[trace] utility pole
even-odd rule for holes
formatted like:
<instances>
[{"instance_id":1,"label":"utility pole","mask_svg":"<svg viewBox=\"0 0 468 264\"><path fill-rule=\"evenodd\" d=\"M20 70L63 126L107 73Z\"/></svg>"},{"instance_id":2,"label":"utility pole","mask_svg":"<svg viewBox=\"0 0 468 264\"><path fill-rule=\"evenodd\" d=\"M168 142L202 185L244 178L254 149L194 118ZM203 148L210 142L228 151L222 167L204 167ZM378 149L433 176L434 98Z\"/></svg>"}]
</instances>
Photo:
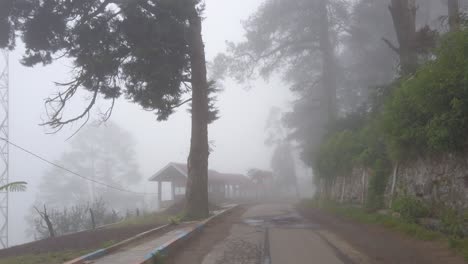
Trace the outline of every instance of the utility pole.
<instances>
[{"instance_id":1,"label":"utility pole","mask_svg":"<svg viewBox=\"0 0 468 264\"><path fill-rule=\"evenodd\" d=\"M9 59L8 50L0 50L0 137L9 140ZM3 248L8 248L8 191L0 191L0 246ZM9 183L9 144L4 140L0 140L0 187Z\"/></svg>"}]
</instances>

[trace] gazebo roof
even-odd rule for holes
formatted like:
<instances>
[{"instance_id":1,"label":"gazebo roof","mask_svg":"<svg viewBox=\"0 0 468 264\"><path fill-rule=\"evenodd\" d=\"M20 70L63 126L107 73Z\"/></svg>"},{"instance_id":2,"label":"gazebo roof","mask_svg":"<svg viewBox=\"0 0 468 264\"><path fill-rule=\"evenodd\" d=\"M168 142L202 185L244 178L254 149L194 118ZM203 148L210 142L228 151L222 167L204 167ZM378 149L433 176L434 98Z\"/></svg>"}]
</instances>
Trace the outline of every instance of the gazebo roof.
<instances>
[{"instance_id":1,"label":"gazebo roof","mask_svg":"<svg viewBox=\"0 0 468 264\"><path fill-rule=\"evenodd\" d=\"M208 181L211 183L218 183L237 184L241 185L246 184L251 184L250 179L245 176L241 174L220 173L214 170L208 170ZM169 171L177 171L181 175L187 178L188 174L188 169L186 164L180 163L171 162L153 175L148 181L166 181L170 180L167 175ZM174 180L178 176L173 176Z\"/></svg>"}]
</instances>

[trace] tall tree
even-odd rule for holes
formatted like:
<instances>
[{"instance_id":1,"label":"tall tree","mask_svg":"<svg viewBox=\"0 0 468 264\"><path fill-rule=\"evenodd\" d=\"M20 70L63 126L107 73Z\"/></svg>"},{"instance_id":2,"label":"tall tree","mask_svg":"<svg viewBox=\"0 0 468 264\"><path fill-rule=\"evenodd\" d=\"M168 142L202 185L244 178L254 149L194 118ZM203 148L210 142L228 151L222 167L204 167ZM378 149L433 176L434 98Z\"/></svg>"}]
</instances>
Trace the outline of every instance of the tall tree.
<instances>
[{"instance_id":1,"label":"tall tree","mask_svg":"<svg viewBox=\"0 0 468 264\"><path fill-rule=\"evenodd\" d=\"M336 56L335 51L340 33L347 17L347 6L345 2L337 0L267 0L244 24L246 41L237 44L229 43L228 56L221 55L215 60L220 64L226 66L229 74L240 81L249 80L258 75L267 78L274 72L283 73L284 80L291 82L291 87L294 91L309 90L314 90L314 96L320 103L324 118L334 118L338 111L336 102L337 76Z\"/></svg>"},{"instance_id":2,"label":"tall tree","mask_svg":"<svg viewBox=\"0 0 468 264\"><path fill-rule=\"evenodd\" d=\"M392 0L389 9L393 19L394 26L397 36L399 47L394 49L399 54L400 60L401 71L403 75L414 73L417 67L417 54L415 46L416 44L416 14L417 8L415 0Z\"/></svg>"},{"instance_id":3,"label":"tall tree","mask_svg":"<svg viewBox=\"0 0 468 264\"><path fill-rule=\"evenodd\" d=\"M290 89L298 95L298 100L294 104L294 110L288 123L296 137L307 141L307 145L316 146L320 140L328 123L335 118L339 111L337 100L337 79L342 77L336 58L337 48L341 40L348 17L348 5L346 1L336 0L266 0L254 14L244 23L245 35L246 40L239 43L229 43L227 55L220 55L215 60L218 69L239 81L246 81L259 77L267 79L273 74L281 74L285 82L290 85Z\"/></svg>"},{"instance_id":4,"label":"tall tree","mask_svg":"<svg viewBox=\"0 0 468 264\"><path fill-rule=\"evenodd\" d=\"M100 96L113 102L104 115L104 119L109 118L115 100L124 95L129 100L140 105L146 110L156 112L158 120L165 120L180 106L192 100L192 135L189 159L189 174L186 211L189 217L208 217L207 179L208 155L208 138L207 128L209 121L208 83L206 77L204 46L201 33L202 27L201 16L203 8L200 0L76 0L69 1L57 0L40 1L30 0L20 1L12 0L0 1L0 47L14 49L16 37L20 35L26 46L26 52L22 61L27 67L41 63L48 64L64 56L73 61L74 67L74 76L70 82L60 84L66 88L47 100L51 111L50 119L46 124L58 130L70 123L87 119ZM80 88L90 92L92 96L83 112L71 118L65 110ZM191 91L191 97L183 99Z\"/></svg>"},{"instance_id":5,"label":"tall tree","mask_svg":"<svg viewBox=\"0 0 468 264\"><path fill-rule=\"evenodd\" d=\"M299 197L299 193L298 186L295 161L293 155L293 148L286 130L283 125L282 118L282 114L280 108L273 107L270 111L269 117L267 120L266 126L267 138L265 142L267 146L273 147L273 154L271 160L271 167L274 174L276 187L281 191L290 191L291 189L295 190L297 197Z\"/></svg>"},{"instance_id":6,"label":"tall tree","mask_svg":"<svg viewBox=\"0 0 468 264\"><path fill-rule=\"evenodd\" d=\"M389 83L395 78L398 55L391 50L383 43L382 38L394 41L395 35L391 14L388 11L388 1L384 0L360 0L355 3L351 10L351 18L348 25L348 34L343 42L342 51L339 55L339 64L343 66L345 74L344 83L341 83L340 87L347 87L340 94L347 100L341 100L340 108L343 108L345 113L353 112L361 105L375 92L375 88Z\"/></svg>"},{"instance_id":7,"label":"tall tree","mask_svg":"<svg viewBox=\"0 0 468 264\"><path fill-rule=\"evenodd\" d=\"M455 31L459 29L460 25L460 19L459 0L448 0L448 16L450 29L451 31Z\"/></svg>"},{"instance_id":8,"label":"tall tree","mask_svg":"<svg viewBox=\"0 0 468 264\"><path fill-rule=\"evenodd\" d=\"M188 20L189 24L189 34L190 64L192 68L191 74L193 95L192 96L192 129L190 153L188 159L188 175L185 212L189 218L201 218L209 216L208 199L208 167L209 145L208 140L209 106L209 85L207 81L207 73L203 39L202 38L202 21L199 10L197 10L195 1L191 1L195 3L190 3Z\"/></svg>"},{"instance_id":9,"label":"tall tree","mask_svg":"<svg viewBox=\"0 0 468 264\"><path fill-rule=\"evenodd\" d=\"M337 74L335 54L335 45L332 44L330 37L330 19L329 0L320 0L318 6L320 17L320 30L319 45L322 56L322 79L324 93L323 96L327 109L325 113L328 118L329 122L333 122L336 118L338 113L337 100Z\"/></svg>"},{"instance_id":10,"label":"tall tree","mask_svg":"<svg viewBox=\"0 0 468 264\"><path fill-rule=\"evenodd\" d=\"M416 16L418 8L416 4L416 0L391 0L391 4L389 5L389 9L392 16L394 27L399 45L397 48L389 41L384 39L389 46L391 48L399 55L400 63L400 72L402 76L413 74L416 70L420 62L419 57L420 55L427 54L434 46L437 33L436 31L430 29L428 25L417 29Z\"/></svg>"},{"instance_id":11,"label":"tall tree","mask_svg":"<svg viewBox=\"0 0 468 264\"><path fill-rule=\"evenodd\" d=\"M300 196L296 172L296 167L293 155L293 149L290 142L286 141L286 140L276 146L271 160L271 167L272 167L275 179L275 183L278 188L280 188L280 191L285 190L289 191L293 189L298 199Z\"/></svg>"},{"instance_id":12,"label":"tall tree","mask_svg":"<svg viewBox=\"0 0 468 264\"><path fill-rule=\"evenodd\" d=\"M129 186L139 183L142 178L136 162L135 143L130 133L121 128L114 123L110 122L104 126L88 126L72 140L69 148L60 158L57 163L79 174L121 189L129 189ZM92 203L102 198L111 208L122 210L135 209L138 202L142 202L143 197L136 195L115 190L72 176L67 172L54 167L45 173L39 186L38 202L54 207L61 207L83 203Z\"/></svg>"}]
</instances>

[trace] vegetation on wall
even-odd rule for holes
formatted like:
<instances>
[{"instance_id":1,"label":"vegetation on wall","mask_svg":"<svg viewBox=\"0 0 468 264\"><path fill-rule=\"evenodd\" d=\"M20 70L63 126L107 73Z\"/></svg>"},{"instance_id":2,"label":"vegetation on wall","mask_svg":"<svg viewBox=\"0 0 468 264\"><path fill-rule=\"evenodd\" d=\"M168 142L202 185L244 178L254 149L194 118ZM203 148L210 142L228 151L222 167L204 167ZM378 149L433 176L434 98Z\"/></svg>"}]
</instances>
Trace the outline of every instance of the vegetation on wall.
<instances>
[{"instance_id":1,"label":"vegetation on wall","mask_svg":"<svg viewBox=\"0 0 468 264\"><path fill-rule=\"evenodd\" d=\"M371 173L367 205L372 208L379 208L383 206L383 196L391 171L392 166L403 160L410 160L420 156L462 151L466 149L468 129L468 59L468 48L466 44L468 40L468 29L449 33L442 37L431 59L419 68L414 75L400 79L397 83L380 90L380 94L372 99L364 110L350 115L338 121L330 128L327 136L321 145L317 153L311 156L315 164L315 171L319 179L325 179L328 183L337 177L344 177L355 167L368 168Z\"/></svg>"}]
</instances>

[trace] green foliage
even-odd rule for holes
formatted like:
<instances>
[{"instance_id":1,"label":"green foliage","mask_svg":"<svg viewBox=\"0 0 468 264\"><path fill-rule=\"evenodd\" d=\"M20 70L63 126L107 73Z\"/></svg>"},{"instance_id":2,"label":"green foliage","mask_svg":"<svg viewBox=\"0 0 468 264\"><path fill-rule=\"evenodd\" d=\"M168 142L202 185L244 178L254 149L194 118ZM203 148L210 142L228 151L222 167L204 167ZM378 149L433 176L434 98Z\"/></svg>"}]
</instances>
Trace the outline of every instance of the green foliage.
<instances>
[{"instance_id":1,"label":"green foliage","mask_svg":"<svg viewBox=\"0 0 468 264\"><path fill-rule=\"evenodd\" d=\"M429 230L415 223L408 222L402 218L398 218L388 215L370 212L362 208L351 207L339 205L332 201L327 201L319 202L314 199L312 200L303 201L300 206L303 208L309 207L322 209L331 213L355 220L363 223L384 225L383 226L422 240L434 240L444 237L440 233Z\"/></svg>"},{"instance_id":2,"label":"green foliage","mask_svg":"<svg viewBox=\"0 0 468 264\"><path fill-rule=\"evenodd\" d=\"M301 208L318 208L334 214L346 217L363 223L374 224L378 224L390 229L394 230L418 239L428 241L436 240L447 241L449 247L463 255L466 261L468 258L468 239L454 236L444 236L444 234L427 229L413 222L408 222L404 217L397 218L390 215L387 215L375 213L370 213L367 211L360 208L356 208L339 205L333 201L319 201L316 199L302 200L299 206Z\"/></svg>"},{"instance_id":3,"label":"green foliage","mask_svg":"<svg viewBox=\"0 0 468 264\"><path fill-rule=\"evenodd\" d=\"M460 238L464 237L464 219L463 215L462 215L455 210L450 208L445 208L439 212L439 218L441 219L442 229L441 231L455 238Z\"/></svg>"},{"instance_id":4,"label":"green foliage","mask_svg":"<svg viewBox=\"0 0 468 264\"><path fill-rule=\"evenodd\" d=\"M53 63L55 57L60 57L64 54L73 61L75 72L74 81L66 85L69 89L59 97L66 102L75 95L78 88L92 92L94 98L98 93L107 99L113 100L123 96L149 110L156 111L159 120L165 120L182 101L182 96L189 92L182 83L190 76L190 66L189 47L186 34L189 16L192 6L185 4L185 1L145 1L118 3L107 1L82 0L75 3L55 0L51 1L28 1L22 4L7 0L0 14L0 27L7 30L0 30L0 48L15 47L15 37L21 37L25 44L26 50L22 63L28 66ZM63 109L59 109L52 117L53 124L58 129L61 121L66 122L61 116ZM94 99L89 106L94 106Z\"/></svg>"},{"instance_id":5,"label":"green foliage","mask_svg":"<svg viewBox=\"0 0 468 264\"><path fill-rule=\"evenodd\" d=\"M170 217L167 215L163 213L152 213L152 214L134 217L132 217L123 221L118 223L118 224L107 227L111 229L139 226L143 226L158 225L158 224L162 225L167 224Z\"/></svg>"},{"instance_id":6,"label":"green foliage","mask_svg":"<svg viewBox=\"0 0 468 264\"><path fill-rule=\"evenodd\" d=\"M412 223L416 223L417 219L419 218L428 216L430 213L429 207L420 200L410 196L403 196L398 198L393 202L392 209L396 212L398 212L405 221Z\"/></svg>"},{"instance_id":7,"label":"green foliage","mask_svg":"<svg viewBox=\"0 0 468 264\"><path fill-rule=\"evenodd\" d=\"M463 239L454 237L450 237L448 241L449 241L449 247L455 250L463 255L465 259L465 261L468 261L468 239Z\"/></svg>"},{"instance_id":8,"label":"green foliage","mask_svg":"<svg viewBox=\"0 0 468 264\"><path fill-rule=\"evenodd\" d=\"M0 259L0 264L19 264L17 263L26 264L41 264L45 263L50 264L61 264L65 262L73 259L82 255L89 254L92 250L85 250L83 251L73 251L55 252L43 254L25 255L21 256L9 257Z\"/></svg>"},{"instance_id":9,"label":"green foliage","mask_svg":"<svg viewBox=\"0 0 468 264\"><path fill-rule=\"evenodd\" d=\"M359 154L362 148L356 135L356 134L348 130L343 130L345 131L338 132L328 137L321 146L315 164L315 168L319 177L330 179L334 178L338 176L342 176L347 173L352 169L355 162L356 154Z\"/></svg>"},{"instance_id":10,"label":"green foliage","mask_svg":"<svg viewBox=\"0 0 468 264\"><path fill-rule=\"evenodd\" d=\"M367 204L368 208L374 210L382 207L384 203L383 198L386 184L390 171L391 165L387 156L386 149L382 136L380 135L378 123L371 119L369 114L365 113L359 114L352 114L345 118L337 121L333 126L332 131L336 131L329 135L321 145L318 153L315 159L315 169L319 178L324 179L330 183L334 178L349 175L354 167L359 167L370 168L372 173L371 175L367 200Z\"/></svg>"},{"instance_id":11,"label":"green foliage","mask_svg":"<svg viewBox=\"0 0 468 264\"><path fill-rule=\"evenodd\" d=\"M468 131L468 59L468 47L466 43L468 39L468 30L447 34L442 40L440 46L435 53L435 59L429 62L418 70L415 76L403 81L386 103L381 118L384 133L396 159L401 159L413 155L417 155L427 151L434 152L459 151L466 148L466 135Z\"/></svg>"},{"instance_id":12,"label":"green foliage","mask_svg":"<svg viewBox=\"0 0 468 264\"><path fill-rule=\"evenodd\" d=\"M168 220L171 225L179 225L181 223L182 219L182 217L178 216L170 216Z\"/></svg>"},{"instance_id":13,"label":"green foliage","mask_svg":"<svg viewBox=\"0 0 468 264\"><path fill-rule=\"evenodd\" d=\"M158 254L153 255L151 261L152 264L163 264L167 258L166 255L165 255L161 253L156 253Z\"/></svg>"},{"instance_id":14,"label":"green foliage","mask_svg":"<svg viewBox=\"0 0 468 264\"><path fill-rule=\"evenodd\" d=\"M26 191L27 187L27 182L20 181L22 182L14 182L1 186L0 187L0 191L21 192L22 192Z\"/></svg>"},{"instance_id":15,"label":"green foliage","mask_svg":"<svg viewBox=\"0 0 468 264\"><path fill-rule=\"evenodd\" d=\"M385 159L377 159L374 164L374 168L372 177L370 179L367 199L366 203L366 207L371 210L376 210L384 207L384 196L386 185L388 181L388 177L390 173L390 163Z\"/></svg>"},{"instance_id":16,"label":"green foliage","mask_svg":"<svg viewBox=\"0 0 468 264\"><path fill-rule=\"evenodd\" d=\"M468 132L468 59L468 45L468 29L457 32L449 33L443 37L439 46L435 51L433 59L421 67L415 75L387 86L377 88L368 108L360 114L352 114L332 125L327 136L320 146L318 153L310 155L319 178L325 179L331 182L334 178L344 176L351 171L353 167L362 167L370 169L372 173L367 200L367 206L371 209L381 208L383 204L383 197L392 163L429 153L455 152L465 150L467 146L466 136Z\"/></svg>"}]
</instances>

